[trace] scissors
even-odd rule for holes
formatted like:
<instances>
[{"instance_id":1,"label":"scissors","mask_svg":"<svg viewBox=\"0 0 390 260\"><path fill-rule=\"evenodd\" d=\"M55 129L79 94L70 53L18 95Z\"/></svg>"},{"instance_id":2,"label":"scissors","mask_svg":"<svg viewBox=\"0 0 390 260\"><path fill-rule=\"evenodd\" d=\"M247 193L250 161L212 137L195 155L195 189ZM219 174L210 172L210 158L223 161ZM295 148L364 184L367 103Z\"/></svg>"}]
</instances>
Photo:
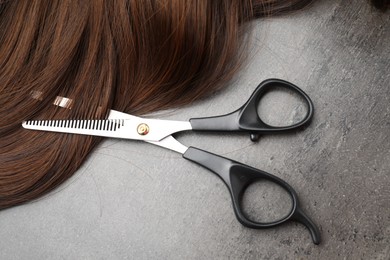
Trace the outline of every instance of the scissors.
<instances>
[{"instance_id":1,"label":"scissors","mask_svg":"<svg viewBox=\"0 0 390 260\"><path fill-rule=\"evenodd\" d=\"M252 141L256 141L260 134L267 134L287 131L296 129L310 122L313 115L313 103L307 94L295 85L286 81L278 79L268 79L259 84L247 102L240 108L228 114L218 116L199 118L192 118L188 121L178 121L143 118L112 110L108 118L101 120L32 120L23 122L22 126L27 129L87 135L136 140L140 140L178 152L186 159L204 167L214 173L223 180L230 192L234 211L237 219L243 225L249 228L259 229L277 226L287 221L292 220L299 222L306 226L310 232L314 244L320 244L320 233L318 228L310 218L300 208L297 194L287 182L271 174L244 164L194 147L187 147L175 139L172 134L183 131L191 130L196 131L232 131L249 133ZM269 181L283 188L290 196L292 206L289 213L276 220L261 222L252 219L243 211L243 196L249 185L262 180ZM303 119L299 122L288 126L278 127L267 124L259 117L257 109L263 95L277 87L282 87L293 91L303 98L307 106L307 112Z\"/></svg>"}]
</instances>

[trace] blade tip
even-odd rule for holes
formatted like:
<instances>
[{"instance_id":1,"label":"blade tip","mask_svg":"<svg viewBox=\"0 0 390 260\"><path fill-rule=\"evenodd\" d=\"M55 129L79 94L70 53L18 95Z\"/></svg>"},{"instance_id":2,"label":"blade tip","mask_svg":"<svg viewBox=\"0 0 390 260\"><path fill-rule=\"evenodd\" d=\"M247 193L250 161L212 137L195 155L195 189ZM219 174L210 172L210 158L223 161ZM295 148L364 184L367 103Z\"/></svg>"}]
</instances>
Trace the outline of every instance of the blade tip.
<instances>
[{"instance_id":1,"label":"blade tip","mask_svg":"<svg viewBox=\"0 0 390 260\"><path fill-rule=\"evenodd\" d=\"M23 121L22 123L22 127L26 129L31 129L31 128L30 124L27 124L31 121Z\"/></svg>"}]
</instances>

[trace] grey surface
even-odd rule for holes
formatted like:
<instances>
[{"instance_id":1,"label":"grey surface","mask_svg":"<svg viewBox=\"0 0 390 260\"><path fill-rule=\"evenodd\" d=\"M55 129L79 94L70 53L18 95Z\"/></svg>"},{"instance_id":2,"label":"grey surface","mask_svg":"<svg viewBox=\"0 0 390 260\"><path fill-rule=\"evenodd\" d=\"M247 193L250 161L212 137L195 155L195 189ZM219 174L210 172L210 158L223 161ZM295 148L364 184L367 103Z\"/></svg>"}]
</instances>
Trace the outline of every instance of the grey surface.
<instances>
[{"instance_id":1,"label":"grey surface","mask_svg":"<svg viewBox=\"0 0 390 260\"><path fill-rule=\"evenodd\" d=\"M314 121L303 131L290 135L264 136L254 145L247 136L186 133L179 136L181 142L223 155L275 174L290 183L297 191L304 209L321 228L323 241L319 246L313 245L306 229L300 224L292 223L270 230L251 230L240 225L233 214L229 195L223 183L207 171L181 158L178 154L145 143L114 140L107 140L95 151L76 176L54 193L40 201L0 212L0 259L269 259L390 259L390 154L389 55L390 49L389 14L379 14L366 5L364 1L319 1L303 12L283 18L256 21L253 54L248 64L231 84L219 94L186 108L157 114L162 118L182 119L225 113L240 106L262 80L271 77L286 79L298 85L312 97L316 110ZM289 99L281 104L294 109L286 117L292 119L300 107L294 107Z\"/></svg>"}]
</instances>

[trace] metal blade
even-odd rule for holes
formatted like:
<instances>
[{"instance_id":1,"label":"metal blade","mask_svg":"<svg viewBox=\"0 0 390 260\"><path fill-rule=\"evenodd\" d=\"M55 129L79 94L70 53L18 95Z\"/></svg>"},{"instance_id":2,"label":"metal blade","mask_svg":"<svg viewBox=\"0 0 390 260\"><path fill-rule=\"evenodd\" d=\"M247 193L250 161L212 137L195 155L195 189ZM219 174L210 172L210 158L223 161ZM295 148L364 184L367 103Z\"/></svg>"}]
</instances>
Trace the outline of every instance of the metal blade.
<instances>
[{"instance_id":1,"label":"metal blade","mask_svg":"<svg viewBox=\"0 0 390 260\"><path fill-rule=\"evenodd\" d=\"M23 122L22 126L27 129L56 132L78 134L117 138L150 141L159 141L167 136L177 132L192 129L190 122L164 120L148 119L138 117L126 114L126 119L87 120L32 120Z\"/></svg>"},{"instance_id":2,"label":"metal blade","mask_svg":"<svg viewBox=\"0 0 390 260\"><path fill-rule=\"evenodd\" d=\"M125 123L124 120L116 119L114 120L35 120L27 121L23 122L22 126L27 129L56 132L89 135L102 136L106 136L115 135L116 132L121 132L120 129L124 127Z\"/></svg>"}]
</instances>

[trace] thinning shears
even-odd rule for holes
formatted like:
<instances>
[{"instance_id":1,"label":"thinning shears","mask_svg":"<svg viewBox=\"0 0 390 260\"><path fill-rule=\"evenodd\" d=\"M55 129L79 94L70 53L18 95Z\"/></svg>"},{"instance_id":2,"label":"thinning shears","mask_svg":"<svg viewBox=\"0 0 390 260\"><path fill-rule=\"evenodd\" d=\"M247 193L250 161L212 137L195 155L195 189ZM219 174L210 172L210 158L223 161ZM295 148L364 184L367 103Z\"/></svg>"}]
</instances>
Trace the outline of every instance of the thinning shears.
<instances>
[{"instance_id":1,"label":"thinning shears","mask_svg":"<svg viewBox=\"0 0 390 260\"><path fill-rule=\"evenodd\" d=\"M175 121L143 118L112 110L108 119L98 120L31 120L23 122L23 128L30 129L67 133L137 140L141 140L159 146L181 153L184 158L204 167L213 172L223 180L230 192L235 214L240 223L247 227L256 229L273 227L281 224L289 220L294 220L302 223L309 229L314 244L320 244L320 233L318 228L299 206L297 194L291 186L283 180L271 174L230 159L193 147L186 147L175 139L172 134L186 130L203 131L236 131L249 133L252 141L256 141L260 134L266 134L286 131L296 129L308 123L313 115L313 105L308 95L292 83L278 79L269 79L260 83L247 102L241 107L235 111L225 115L202 118L193 118L188 121ZM242 205L243 195L250 184L262 180L271 181L284 189L290 196L292 203L290 212L279 219L269 222L260 222L252 220L243 210ZM260 119L257 110L261 97L276 87L282 87L293 91L302 97L307 106L307 113L301 121L292 125L280 127L270 126Z\"/></svg>"}]
</instances>

